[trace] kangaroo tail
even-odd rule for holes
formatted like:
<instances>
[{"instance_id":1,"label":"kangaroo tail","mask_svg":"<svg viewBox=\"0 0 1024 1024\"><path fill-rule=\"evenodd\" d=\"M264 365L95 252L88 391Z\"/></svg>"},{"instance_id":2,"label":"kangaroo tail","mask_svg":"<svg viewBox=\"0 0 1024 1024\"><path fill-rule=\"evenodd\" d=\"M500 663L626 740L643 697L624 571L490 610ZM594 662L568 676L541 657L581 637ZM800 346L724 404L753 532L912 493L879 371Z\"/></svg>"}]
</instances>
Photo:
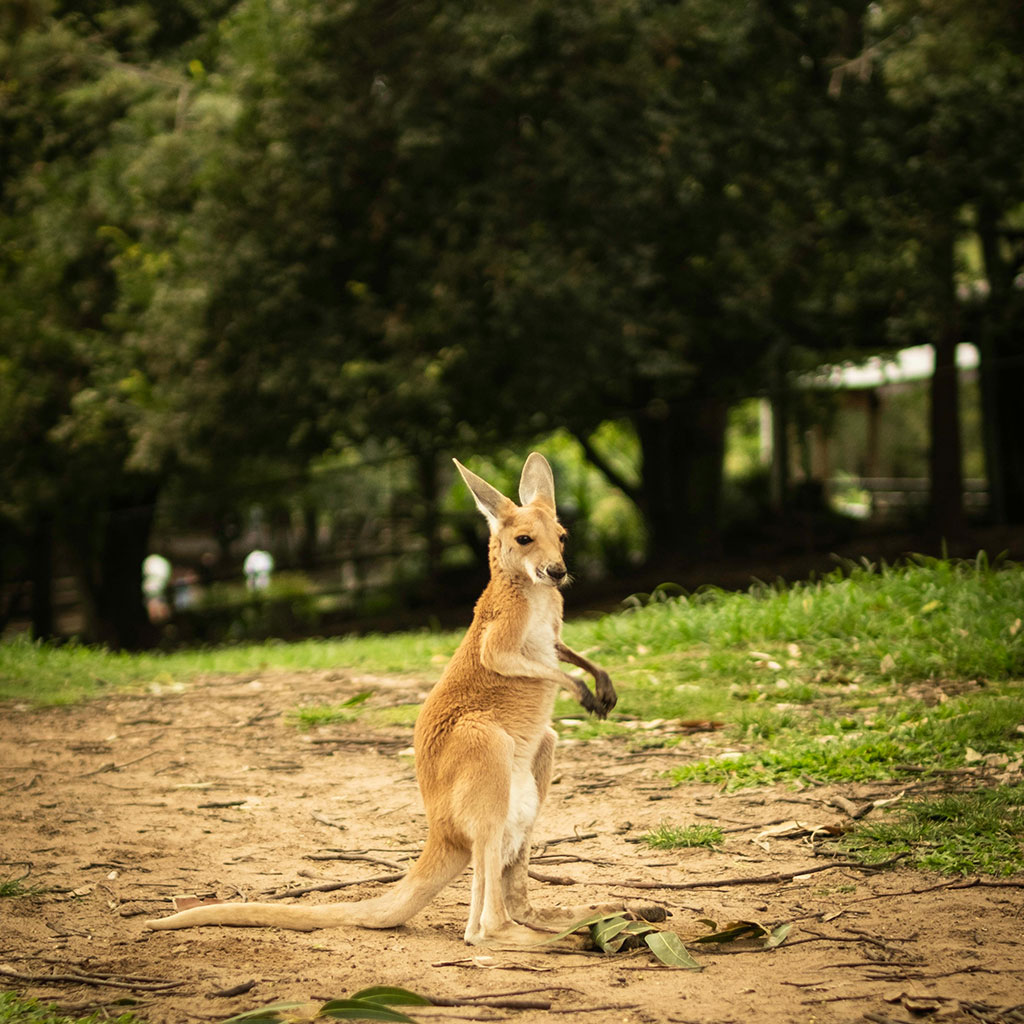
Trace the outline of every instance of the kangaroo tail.
<instances>
[{"instance_id":1,"label":"kangaroo tail","mask_svg":"<svg viewBox=\"0 0 1024 1024\"><path fill-rule=\"evenodd\" d=\"M381 896L361 901L305 907L270 903L229 903L192 908L161 919L146 921L146 927L153 930L176 929L205 925L250 926L275 927L299 931L305 931L349 925L379 929L395 927L405 922L432 900L449 882L467 866L470 856L467 850L428 837L422 853L405 877Z\"/></svg>"}]
</instances>

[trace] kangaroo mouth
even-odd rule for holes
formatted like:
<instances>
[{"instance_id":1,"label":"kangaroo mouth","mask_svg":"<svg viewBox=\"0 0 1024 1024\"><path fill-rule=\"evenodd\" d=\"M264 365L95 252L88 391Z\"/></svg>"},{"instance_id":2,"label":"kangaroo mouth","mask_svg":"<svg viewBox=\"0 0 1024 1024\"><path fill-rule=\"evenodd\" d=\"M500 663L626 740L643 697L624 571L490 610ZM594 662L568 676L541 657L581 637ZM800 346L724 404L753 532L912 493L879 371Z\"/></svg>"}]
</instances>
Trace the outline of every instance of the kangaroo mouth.
<instances>
[{"instance_id":1,"label":"kangaroo mouth","mask_svg":"<svg viewBox=\"0 0 1024 1024\"><path fill-rule=\"evenodd\" d=\"M561 576L553 575L547 570L541 570L536 572L537 581L544 585L561 589L568 586L571 581L571 576L564 571Z\"/></svg>"}]
</instances>

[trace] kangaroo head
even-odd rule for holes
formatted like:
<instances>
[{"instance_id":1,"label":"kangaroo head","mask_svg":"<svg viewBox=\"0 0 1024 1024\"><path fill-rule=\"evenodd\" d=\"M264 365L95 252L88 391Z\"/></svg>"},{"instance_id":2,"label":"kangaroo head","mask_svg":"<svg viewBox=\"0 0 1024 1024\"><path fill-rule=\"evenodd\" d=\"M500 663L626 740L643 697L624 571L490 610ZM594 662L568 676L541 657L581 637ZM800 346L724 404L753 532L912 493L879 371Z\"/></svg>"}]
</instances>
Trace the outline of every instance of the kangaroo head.
<instances>
[{"instance_id":1,"label":"kangaroo head","mask_svg":"<svg viewBox=\"0 0 1024 1024\"><path fill-rule=\"evenodd\" d=\"M549 586L565 586L570 580L564 561L563 549L567 533L557 520L555 503L553 474L547 460L536 451L527 458L522 473L519 489L520 506L458 462L454 461L490 528L490 555L492 571L498 570L516 579Z\"/></svg>"}]
</instances>

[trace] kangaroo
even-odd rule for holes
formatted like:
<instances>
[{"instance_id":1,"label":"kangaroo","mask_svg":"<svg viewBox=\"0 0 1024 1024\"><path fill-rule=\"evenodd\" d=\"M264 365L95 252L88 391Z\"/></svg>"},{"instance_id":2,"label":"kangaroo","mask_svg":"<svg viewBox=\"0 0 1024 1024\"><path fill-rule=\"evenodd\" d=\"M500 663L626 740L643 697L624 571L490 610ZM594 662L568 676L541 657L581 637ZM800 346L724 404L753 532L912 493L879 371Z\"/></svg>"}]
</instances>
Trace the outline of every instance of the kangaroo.
<instances>
[{"instance_id":1,"label":"kangaroo","mask_svg":"<svg viewBox=\"0 0 1024 1024\"><path fill-rule=\"evenodd\" d=\"M265 926L304 930L350 925L379 929L395 927L410 919L471 863L473 870L471 902L464 938L467 943L534 943L543 939L543 930L560 929L597 910L623 910L623 903L537 909L527 899L527 878L531 830L550 785L556 734L549 725L556 693L563 686L589 711L604 718L617 701L609 674L561 642L562 588L570 582L562 554L566 532L557 520L553 474L547 460L536 451L525 460L517 504L453 459L488 525L490 581L477 602L469 629L441 678L424 702L414 732L416 772L429 825L424 849L405 877L381 896L356 902L305 907L255 903L223 904L190 909L146 924L151 929L174 929L207 924ZM580 667L595 679L595 692L559 669L559 661ZM629 908L654 921L666 915L659 907Z\"/></svg>"}]
</instances>

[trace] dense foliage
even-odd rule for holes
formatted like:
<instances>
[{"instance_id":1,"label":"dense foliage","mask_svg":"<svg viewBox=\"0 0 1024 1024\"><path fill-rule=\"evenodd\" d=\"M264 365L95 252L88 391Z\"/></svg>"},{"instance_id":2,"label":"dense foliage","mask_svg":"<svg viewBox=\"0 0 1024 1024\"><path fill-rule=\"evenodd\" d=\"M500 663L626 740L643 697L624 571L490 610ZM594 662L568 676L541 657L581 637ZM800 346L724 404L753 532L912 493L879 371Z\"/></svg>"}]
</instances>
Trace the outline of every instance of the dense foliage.
<instances>
[{"instance_id":1,"label":"dense foliage","mask_svg":"<svg viewBox=\"0 0 1024 1024\"><path fill-rule=\"evenodd\" d=\"M780 401L787 374L828 359L928 340L944 359L969 328L982 347L989 471L997 513L1013 522L1024 518L1024 427L1017 398L1024 375L1019 346L1024 79L1021 28L1014 3L720 2L647 3L636 0L466 4L459 0L335 5L306 0L138 0L17 0L0 20L0 468L0 522L5 550L30 549L36 583L46 580L54 535L76 550L94 636L122 646L145 642L137 575L160 491L188 491L216 509L252 477L301 479L314 459L371 443L411 455L427 505L437 500L439 452L487 448L564 426L640 507L654 551L705 549L716 541L726 412L740 397L767 392ZM956 504L955 393L938 389L933 474ZM641 450L639 479L625 479L592 436L611 418L631 421Z\"/></svg>"}]
</instances>

